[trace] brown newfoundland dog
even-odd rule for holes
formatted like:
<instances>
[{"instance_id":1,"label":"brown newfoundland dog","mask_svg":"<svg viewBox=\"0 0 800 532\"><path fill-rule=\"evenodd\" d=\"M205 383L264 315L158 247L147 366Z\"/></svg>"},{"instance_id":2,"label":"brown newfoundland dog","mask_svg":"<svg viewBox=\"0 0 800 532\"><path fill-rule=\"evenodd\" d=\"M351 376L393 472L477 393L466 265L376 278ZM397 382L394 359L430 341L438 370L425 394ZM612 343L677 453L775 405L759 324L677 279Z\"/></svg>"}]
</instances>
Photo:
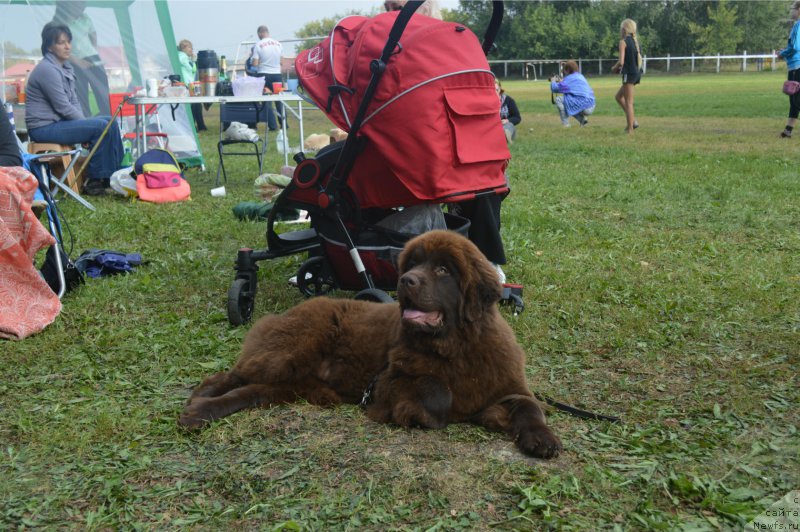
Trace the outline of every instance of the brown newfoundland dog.
<instances>
[{"instance_id":1,"label":"brown newfoundland dog","mask_svg":"<svg viewBox=\"0 0 800 532\"><path fill-rule=\"evenodd\" d=\"M502 291L494 268L469 240L451 231L431 231L409 241L400 256L396 305L323 297L311 299L280 315L269 315L259 320L246 335L241 356L231 371L210 376L194 390L178 421L184 427L197 428L242 409L296 401L299 397L318 405L363 402L368 416L375 421L409 427L443 428L450 423L470 422L508 434L524 453L543 458L556 457L563 446L546 424L543 411L527 387L524 370L525 357L510 328L496 308Z\"/></svg>"}]
</instances>

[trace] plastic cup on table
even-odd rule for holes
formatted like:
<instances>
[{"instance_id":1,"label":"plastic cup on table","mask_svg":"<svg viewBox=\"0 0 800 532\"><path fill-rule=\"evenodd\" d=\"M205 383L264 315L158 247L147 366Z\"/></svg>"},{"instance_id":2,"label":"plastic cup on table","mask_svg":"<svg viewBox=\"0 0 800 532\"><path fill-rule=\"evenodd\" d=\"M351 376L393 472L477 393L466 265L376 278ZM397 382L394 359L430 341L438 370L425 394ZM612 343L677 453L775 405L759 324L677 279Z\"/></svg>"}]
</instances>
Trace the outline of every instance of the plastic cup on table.
<instances>
[{"instance_id":1,"label":"plastic cup on table","mask_svg":"<svg viewBox=\"0 0 800 532\"><path fill-rule=\"evenodd\" d=\"M280 82L273 82L272 85L272 90L273 94L278 94L282 92L283 90L283 84Z\"/></svg>"},{"instance_id":2,"label":"plastic cup on table","mask_svg":"<svg viewBox=\"0 0 800 532\"><path fill-rule=\"evenodd\" d=\"M146 81L147 93L147 97L158 97L159 93L159 83L157 79L151 78Z\"/></svg>"}]
</instances>

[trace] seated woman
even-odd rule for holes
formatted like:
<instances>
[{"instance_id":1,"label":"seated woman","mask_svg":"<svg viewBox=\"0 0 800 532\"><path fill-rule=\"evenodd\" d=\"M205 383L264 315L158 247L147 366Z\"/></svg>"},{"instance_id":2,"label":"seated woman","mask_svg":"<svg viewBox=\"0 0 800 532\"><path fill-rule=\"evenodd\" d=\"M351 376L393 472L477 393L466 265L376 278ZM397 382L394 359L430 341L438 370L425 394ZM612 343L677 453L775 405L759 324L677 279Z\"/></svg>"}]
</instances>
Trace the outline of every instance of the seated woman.
<instances>
[{"instance_id":1,"label":"seated woman","mask_svg":"<svg viewBox=\"0 0 800 532\"><path fill-rule=\"evenodd\" d=\"M71 145L88 143L90 150L97 143L111 120L110 116L84 117L75 88L76 80L72 65L68 61L71 54L71 32L67 26L51 22L43 27L41 50L44 58L31 72L27 83L26 123L30 139L35 142ZM114 121L88 164L87 177L84 193L91 195L103 195L108 184L111 174L119 168L123 155L123 149L118 126Z\"/></svg>"},{"instance_id":2,"label":"seated woman","mask_svg":"<svg viewBox=\"0 0 800 532\"><path fill-rule=\"evenodd\" d=\"M574 117L582 127L588 123L587 116L592 114L595 108L595 96L585 77L580 72L576 61L568 61L562 64L564 76L562 80L554 76L550 78L552 92L559 94L554 98L554 103L558 109L562 124L566 127L570 127L569 116Z\"/></svg>"},{"instance_id":3,"label":"seated woman","mask_svg":"<svg viewBox=\"0 0 800 532\"><path fill-rule=\"evenodd\" d=\"M521 121L521 116L515 100L507 95L501 85L499 80L495 79L495 83L496 91L500 100L500 113L501 121L507 141L510 145L515 139L516 135L516 127Z\"/></svg>"}]
</instances>

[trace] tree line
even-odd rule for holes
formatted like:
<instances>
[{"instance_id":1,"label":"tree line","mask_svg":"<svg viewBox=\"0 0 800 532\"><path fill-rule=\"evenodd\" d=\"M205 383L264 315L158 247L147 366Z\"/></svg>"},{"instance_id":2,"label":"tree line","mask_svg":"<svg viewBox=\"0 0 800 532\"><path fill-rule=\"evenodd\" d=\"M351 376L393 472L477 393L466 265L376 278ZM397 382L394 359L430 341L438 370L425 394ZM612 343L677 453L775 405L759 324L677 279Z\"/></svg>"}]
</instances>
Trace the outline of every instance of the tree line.
<instances>
[{"instance_id":1,"label":"tree line","mask_svg":"<svg viewBox=\"0 0 800 532\"><path fill-rule=\"evenodd\" d=\"M496 47L491 55L491 59L595 58L614 57L617 53L620 22L627 17L636 20L645 55L653 56L701 54L706 55L747 53L766 53L785 46L791 23L789 16L790 1L776 0L749 1L710 0L535 0L505 2L505 17L496 41ZM445 20L460 22L482 36L491 15L491 2L459 0L459 8L443 10ZM327 35L341 16L310 22L297 33L300 38ZM319 41L308 39L299 49L306 49ZM374 8L371 13L344 13L373 15L378 11Z\"/></svg>"}]
</instances>

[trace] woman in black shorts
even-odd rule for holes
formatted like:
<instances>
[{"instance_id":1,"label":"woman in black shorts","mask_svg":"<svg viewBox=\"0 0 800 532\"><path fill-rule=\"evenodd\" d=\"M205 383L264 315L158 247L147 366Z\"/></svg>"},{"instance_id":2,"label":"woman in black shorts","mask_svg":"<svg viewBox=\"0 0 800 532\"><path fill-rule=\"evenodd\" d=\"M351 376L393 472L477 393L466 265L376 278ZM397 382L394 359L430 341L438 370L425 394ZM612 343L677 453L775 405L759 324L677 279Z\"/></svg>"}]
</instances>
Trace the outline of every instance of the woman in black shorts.
<instances>
[{"instance_id":1,"label":"woman in black shorts","mask_svg":"<svg viewBox=\"0 0 800 532\"><path fill-rule=\"evenodd\" d=\"M630 135L638 126L634 113L634 86L640 82L642 57L641 48L637 36L637 26L634 20L624 19L620 27L621 39L619 43L619 60L612 68L613 73L622 73L622 86L615 95L615 99L625 113L627 124L625 130Z\"/></svg>"}]
</instances>

